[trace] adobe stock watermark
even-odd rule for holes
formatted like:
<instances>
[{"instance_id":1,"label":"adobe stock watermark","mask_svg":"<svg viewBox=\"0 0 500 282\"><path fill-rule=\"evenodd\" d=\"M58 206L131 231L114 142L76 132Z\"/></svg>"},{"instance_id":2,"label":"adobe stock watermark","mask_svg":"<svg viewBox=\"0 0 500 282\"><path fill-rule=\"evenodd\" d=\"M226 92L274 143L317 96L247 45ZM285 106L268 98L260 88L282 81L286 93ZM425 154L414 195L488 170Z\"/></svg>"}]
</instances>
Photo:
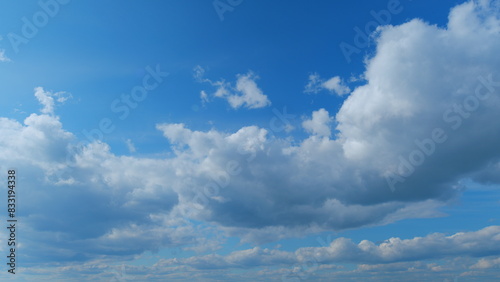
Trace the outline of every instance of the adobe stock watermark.
<instances>
[{"instance_id":1,"label":"adobe stock watermark","mask_svg":"<svg viewBox=\"0 0 500 282\"><path fill-rule=\"evenodd\" d=\"M154 68L150 66L145 67L146 74L142 77L142 83L131 88L130 93L122 93L120 97L113 100L110 105L110 109L112 113L116 114L119 120L125 120L130 114L132 110L137 108L141 102L145 100L150 92L158 88L169 74L160 70L160 65L157 64ZM85 129L81 131L85 139L79 142L75 145L71 147L66 157L66 165L70 167L76 165L74 162L73 157L84 150L85 146L96 141L102 141L105 135L110 134L116 129L116 126L111 118L107 117L103 117L99 122L96 128L89 130ZM61 171L57 171L57 176L61 177Z\"/></svg>"},{"instance_id":2,"label":"adobe stock watermark","mask_svg":"<svg viewBox=\"0 0 500 282\"><path fill-rule=\"evenodd\" d=\"M242 4L244 0L214 0L213 2L213 6L220 20L220 21L224 21L224 14L227 12L233 12L236 7Z\"/></svg>"},{"instance_id":3,"label":"adobe stock watermark","mask_svg":"<svg viewBox=\"0 0 500 282\"><path fill-rule=\"evenodd\" d=\"M371 39L371 35L377 30L378 26L388 25L392 20L392 16L399 14L404 10L404 8L399 0L389 0L387 4L387 8L381 10L377 12L373 10L370 11L370 15L372 16L373 20L366 23L363 30L357 26L353 28L355 32L352 44L344 42L344 41L339 44L339 46L347 62L351 63L352 59L351 58L352 55L361 53L362 50L370 46ZM405 0L410 2L413 0Z\"/></svg>"},{"instance_id":4,"label":"adobe stock watermark","mask_svg":"<svg viewBox=\"0 0 500 282\"><path fill-rule=\"evenodd\" d=\"M430 132L430 136L422 140L416 139L414 141L416 148L405 157L398 155L399 163L396 170L391 172L385 176L387 184L393 193L397 184L405 182L416 170L420 166L432 155L436 152L438 145L445 143L449 139L445 129L437 127ZM444 122L450 126L451 130L456 131L463 125L464 120L469 119L472 115L480 106L481 102L484 102L496 92L496 88L500 87L500 81L497 82L493 81L493 77L491 73L487 78L482 76L478 77L479 82L475 89L474 94L467 95L460 104L455 104L444 112L442 116Z\"/></svg>"},{"instance_id":5,"label":"adobe stock watermark","mask_svg":"<svg viewBox=\"0 0 500 282\"><path fill-rule=\"evenodd\" d=\"M40 9L34 13L31 17L25 17L27 16L21 18L22 23L20 34L12 32L7 34L7 38L9 41L12 48L16 54L19 53L19 49L21 44L28 44L30 40L34 38L39 32L39 31L49 23L50 19L55 17L60 12L61 6L66 5L71 1L69 0L41 0L37 2ZM0 36L0 40L4 39Z\"/></svg>"},{"instance_id":6,"label":"adobe stock watermark","mask_svg":"<svg viewBox=\"0 0 500 282\"><path fill-rule=\"evenodd\" d=\"M241 174L243 170L241 166L241 162L237 160L228 160L223 171L219 171L216 175L215 173L211 175L211 182L205 185L202 190L197 192L192 201L191 206L196 209L199 210L208 205L209 200L219 196L220 190L228 186L231 182L231 177ZM266 133L271 134L278 133L286 130L291 127L293 121L297 116L289 113L288 114L285 106L281 112L275 108L272 110L274 115L269 122L269 127ZM247 163L252 162L256 157L256 152L247 151L241 144L237 149L238 154L242 156L248 155L243 162ZM271 137L266 138L268 143Z\"/></svg>"}]
</instances>

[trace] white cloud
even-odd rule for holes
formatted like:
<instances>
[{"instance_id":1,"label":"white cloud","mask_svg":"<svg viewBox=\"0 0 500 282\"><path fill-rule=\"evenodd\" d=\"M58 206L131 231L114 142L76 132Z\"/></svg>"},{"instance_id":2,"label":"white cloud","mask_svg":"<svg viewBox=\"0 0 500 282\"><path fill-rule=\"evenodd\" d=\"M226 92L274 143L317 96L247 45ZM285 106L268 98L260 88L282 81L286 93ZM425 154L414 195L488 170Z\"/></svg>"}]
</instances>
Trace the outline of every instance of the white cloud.
<instances>
[{"instance_id":1,"label":"white cloud","mask_svg":"<svg viewBox=\"0 0 500 282\"><path fill-rule=\"evenodd\" d=\"M479 4L468 2L452 10L448 29L441 29L418 20L413 20L400 26L388 26L382 28L377 43L377 51L374 57L369 60L365 77L369 83L354 90L342 107L336 117L341 137L345 156L353 160L368 160L379 167L394 171L401 163L399 156L408 159L411 153L420 148L415 144L430 139L434 129L441 128L448 138L445 144L436 144L435 153L424 162L412 176L413 181L406 181L404 186L419 187L429 187L428 193L435 189L427 184L419 183L417 179L426 179L435 183L443 183L467 171L478 169L493 159L498 158L498 151L493 144L484 140L498 140L496 125L490 121L497 119L499 104L498 95L494 94L486 101L479 101L479 110L465 113L466 118L459 115L456 105L464 106L464 102L475 99L475 93L478 89L483 93L488 92L480 78L493 75L492 81L499 81L498 70L500 61L496 59L490 60L500 44L497 36L493 36L498 28L499 23L493 10L482 9ZM423 177L424 173L437 170L444 163L454 169L448 176L441 174L432 180L428 177ZM460 159L468 165L456 164L444 157L459 151ZM478 143L489 153L480 156L471 151ZM454 128L461 121L460 129ZM458 28L467 24L467 29ZM483 42L479 46L476 42ZM496 88L498 94L498 82Z\"/></svg>"},{"instance_id":2,"label":"white cloud","mask_svg":"<svg viewBox=\"0 0 500 282\"><path fill-rule=\"evenodd\" d=\"M495 93L466 119L461 117L462 126L454 131L453 127L461 116L453 111L455 104L463 104L479 86L483 94L500 87L495 81L485 88L479 78L498 73L500 62L494 54L500 46L500 39L492 35L499 25L492 11L469 9L459 18L451 16L449 28L441 28L416 20L397 26L382 27L377 42L377 52L367 61L366 84L355 88L336 115L336 139L314 137L331 136L330 115L324 110L315 111L311 118L303 123L304 128L313 135L294 146L286 141L265 138L250 155L251 162L242 154L238 154L238 147L228 139L213 131L184 134L185 155L204 156L202 160L214 175L224 175L228 161L236 161L245 172L228 177L232 189L220 186L216 194L226 200L221 203L208 196L203 206L204 214L199 218L221 224L236 234L259 241L281 236L277 233L295 234L294 229L313 231L351 228L375 224L383 224L404 218L442 216L436 209L459 195L457 180L482 169L493 160L500 158L498 124L491 121L499 119L500 98ZM446 143L433 144L431 156L419 152L427 159L414 168L414 172L399 183L394 193L389 188L386 176L402 167L401 158L406 159L428 142L436 128L440 128L447 137ZM476 28L470 31L478 41L465 39L462 32L453 27L461 22L478 21ZM222 83L220 96L228 95L226 84ZM453 123L442 119L449 109ZM321 79L312 74L311 81L317 84ZM453 10L452 14L464 9L462 5ZM480 155L475 148L479 146L485 150ZM499 75L490 78L498 82ZM443 166L451 169L442 170Z\"/></svg>"},{"instance_id":3,"label":"white cloud","mask_svg":"<svg viewBox=\"0 0 500 282\"><path fill-rule=\"evenodd\" d=\"M347 94L351 92L351 90L339 76L335 76L327 80L322 79L319 74L315 73L309 75L309 79L308 83L305 87L304 92L307 93L317 93L323 90L327 90L340 96Z\"/></svg>"},{"instance_id":4,"label":"white cloud","mask_svg":"<svg viewBox=\"0 0 500 282\"><path fill-rule=\"evenodd\" d=\"M194 71L193 75L196 81L200 82L204 82L208 81L204 78L205 73L205 69L202 67L198 65L194 67L193 71Z\"/></svg>"},{"instance_id":5,"label":"white cloud","mask_svg":"<svg viewBox=\"0 0 500 282\"><path fill-rule=\"evenodd\" d=\"M470 256L486 256L492 253L496 253L500 252L498 245L500 238L500 226L491 226L475 232L463 232L448 236L438 233L432 234L425 237L418 237L410 239L391 238L378 245L366 240L361 241L359 244L354 244L351 240L345 239L338 239L332 242L329 247L307 248L299 249L296 253L301 256L316 255L320 254L321 261L349 261L365 263L370 263L391 262L441 258L445 257Z\"/></svg>"},{"instance_id":6,"label":"white cloud","mask_svg":"<svg viewBox=\"0 0 500 282\"><path fill-rule=\"evenodd\" d=\"M307 93L317 93L321 90L322 80L318 73L312 73L314 74L310 74L308 79L309 79L308 83L305 87L304 92Z\"/></svg>"},{"instance_id":7,"label":"white cloud","mask_svg":"<svg viewBox=\"0 0 500 282\"><path fill-rule=\"evenodd\" d=\"M35 96L38 100L43 106L44 107L40 110L44 114L54 114L55 101L56 102L63 103L69 99L70 97L71 99L71 94L70 94L66 92L57 92L53 93L49 91L45 91L42 87L36 87L35 90Z\"/></svg>"},{"instance_id":8,"label":"white cloud","mask_svg":"<svg viewBox=\"0 0 500 282\"><path fill-rule=\"evenodd\" d=\"M47 114L52 114L54 110L54 100L52 96L52 93L48 92L45 92L42 87L38 87L36 88L35 89L35 96L42 105L44 106L41 112Z\"/></svg>"},{"instance_id":9,"label":"white cloud","mask_svg":"<svg viewBox=\"0 0 500 282\"><path fill-rule=\"evenodd\" d=\"M130 153L132 153L136 152L136 149L131 139L127 139L126 141L127 149L128 149Z\"/></svg>"},{"instance_id":10,"label":"white cloud","mask_svg":"<svg viewBox=\"0 0 500 282\"><path fill-rule=\"evenodd\" d=\"M462 232L447 236L438 232L424 237L417 237L410 239L390 238L379 244L364 240L356 244L352 240L345 238L339 238L332 241L328 246L318 247L303 247L291 252L257 247L250 249L235 251L227 255L210 255L177 259L163 260L159 263L169 265L186 265L198 269L229 268L245 268L261 266L272 267L313 262L317 264L324 265L339 263L358 263L363 270L379 268L381 264L394 269L394 263L412 261L420 261L462 257L480 257L500 253L500 226L490 226L478 231ZM470 268L489 268L498 263L496 259L481 259ZM400 265L401 269L408 270L404 265Z\"/></svg>"},{"instance_id":11,"label":"white cloud","mask_svg":"<svg viewBox=\"0 0 500 282\"><path fill-rule=\"evenodd\" d=\"M7 62L11 61L5 54L5 50L1 49L0 50L0 62Z\"/></svg>"},{"instance_id":12,"label":"white cloud","mask_svg":"<svg viewBox=\"0 0 500 282\"><path fill-rule=\"evenodd\" d=\"M333 119L325 109L321 109L317 111L314 111L312 115L312 119L304 121L302 125L309 132L315 135L326 137L330 137L331 134L330 125L332 123Z\"/></svg>"},{"instance_id":13,"label":"white cloud","mask_svg":"<svg viewBox=\"0 0 500 282\"><path fill-rule=\"evenodd\" d=\"M214 82L209 79L204 78L205 70L199 66L194 67L194 76L197 81L211 84L213 86L217 88L213 96L216 97L226 99L232 108L237 109L241 107L245 107L249 109L255 109L269 106L271 103L268 98L258 86L255 81L259 78L250 71L246 74L237 74L237 80L234 86L224 80L216 81ZM209 102L209 95L203 90L200 95L203 104L204 103Z\"/></svg>"},{"instance_id":14,"label":"white cloud","mask_svg":"<svg viewBox=\"0 0 500 282\"><path fill-rule=\"evenodd\" d=\"M270 105L271 103L267 97L257 85L255 81L258 78L252 73L250 72L245 75L239 75L236 84L236 90L241 94L230 95L227 97L228 101L233 108L238 108L245 105L248 108L253 109L258 108L262 108Z\"/></svg>"},{"instance_id":15,"label":"white cloud","mask_svg":"<svg viewBox=\"0 0 500 282\"><path fill-rule=\"evenodd\" d=\"M200 93L200 98L202 102L203 105L209 102L209 98L207 93L203 90Z\"/></svg>"},{"instance_id":16,"label":"white cloud","mask_svg":"<svg viewBox=\"0 0 500 282\"><path fill-rule=\"evenodd\" d=\"M487 269L491 268L498 267L500 266L500 258L491 258L493 259L486 258L482 258L484 259L480 259L477 263L472 266L471 265L471 269Z\"/></svg>"},{"instance_id":17,"label":"white cloud","mask_svg":"<svg viewBox=\"0 0 500 282\"><path fill-rule=\"evenodd\" d=\"M347 94L351 91L349 87L346 86L339 76L335 76L326 81L322 83L322 87L335 93L338 95L342 95Z\"/></svg>"}]
</instances>

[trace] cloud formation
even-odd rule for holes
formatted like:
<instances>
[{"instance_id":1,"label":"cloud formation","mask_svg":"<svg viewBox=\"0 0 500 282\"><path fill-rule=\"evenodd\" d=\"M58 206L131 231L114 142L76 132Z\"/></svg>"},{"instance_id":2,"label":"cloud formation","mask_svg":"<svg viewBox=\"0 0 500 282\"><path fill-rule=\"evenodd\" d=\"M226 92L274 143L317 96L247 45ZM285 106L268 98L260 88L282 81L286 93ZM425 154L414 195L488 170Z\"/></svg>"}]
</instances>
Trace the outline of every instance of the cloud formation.
<instances>
[{"instance_id":1,"label":"cloud formation","mask_svg":"<svg viewBox=\"0 0 500 282\"><path fill-rule=\"evenodd\" d=\"M357 244L346 238L339 238L332 241L328 246L318 247L302 247L293 252L282 251L275 249L264 249L257 247L250 249L236 251L224 256L218 255L212 255L193 257L182 259L175 259L163 260L161 264L172 265L186 265L198 269L235 268L247 268L261 266L278 266L299 264L314 261L319 264L348 263L366 264L375 265L382 263L389 263L436 259L440 259L448 257L483 257L500 253L500 226L490 226L478 231L456 233L449 236L439 233L431 234L425 237L418 237L410 239L391 238L377 245L371 241L363 240ZM482 259L471 268L487 268L499 263L497 259Z\"/></svg>"},{"instance_id":2,"label":"cloud formation","mask_svg":"<svg viewBox=\"0 0 500 282\"><path fill-rule=\"evenodd\" d=\"M63 103L70 98L71 98L71 94L64 92L56 92L54 93L49 91L45 91L42 87L36 87L35 90L35 96L43 107L40 111L44 114L53 114L54 112L55 103L57 102L59 103Z\"/></svg>"},{"instance_id":3,"label":"cloud formation","mask_svg":"<svg viewBox=\"0 0 500 282\"><path fill-rule=\"evenodd\" d=\"M0 62L7 62L11 61L5 54L5 50L1 49L0 50Z\"/></svg>"},{"instance_id":4,"label":"cloud formation","mask_svg":"<svg viewBox=\"0 0 500 282\"><path fill-rule=\"evenodd\" d=\"M305 87L304 92L307 93L317 93L323 90L327 90L331 93L334 93L340 96L347 94L351 92L351 90L339 76L335 76L327 80L322 79L319 74L315 73L309 75L309 79L308 83Z\"/></svg>"},{"instance_id":5,"label":"cloud formation","mask_svg":"<svg viewBox=\"0 0 500 282\"><path fill-rule=\"evenodd\" d=\"M418 281L424 274L428 280L447 281L474 279L483 279L497 275L495 268L500 264L496 254L499 252L500 226L491 226L477 231L463 232L450 235L436 233L410 239L390 238L377 244L367 240L357 243L345 238L338 238L321 247L304 247L291 251L256 247L239 250L223 255L215 254L166 259L160 259L151 266L138 266L130 265L118 267L99 260L75 265L54 268L51 273L63 277L65 273L84 273L86 278L102 279L113 277L135 280L146 277L168 280L183 278L198 281L214 281L226 279L242 281L255 281L256 279L270 281L296 281L320 279L325 280L353 281L374 278L378 281L395 281L403 275L410 281ZM343 265L347 263L354 263L358 266L351 270ZM249 272L256 269L262 270Z\"/></svg>"},{"instance_id":6,"label":"cloud formation","mask_svg":"<svg viewBox=\"0 0 500 282\"><path fill-rule=\"evenodd\" d=\"M237 109L243 107L250 109L264 108L272 104L268 98L258 86L255 81L259 78L254 73L250 71L246 74L238 74L236 82L234 86L224 80L216 81L214 82L204 77L206 71L200 66L196 66L194 69L194 76L197 81L208 83L217 88L213 96L219 98L225 99L233 109ZM204 90L199 94L203 104L209 101L208 95Z\"/></svg>"},{"instance_id":7,"label":"cloud formation","mask_svg":"<svg viewBox=\"0 0 500 282\"><path fill-rule=\"evenodd\" d=\"M497 36L499 24L497 11L486 6L489 2L468 2L455 8L451 13L448 28L439 28L417 19L401 25L381 27L375 55L367 61L366 83L353 90L335 117L335 128L329 127L330 115L325 109L314 112L311 119L304 122L303 126L311 135L296 146L284 140L250 137L259 130L244 128L237 134L243 134L256 141L251 152L254 158L248 163L228 137L215 139L215 132L195 133L183 128L183 136L190 136L177 140L185 146L183 153L208 156L198 161L207 164L214 175L225 180L204 201L201 219L218 223L248 240L265 240L270 232L278 237L286 230L292 234L295 227L301 230L339 230L375 224L382 224L409 217L438 216L437 208L458 196L462 192L457 180L482 170L488 163L498 161L500 133L497 122L500 105L498 92L500 77L498 73L500 62L494 55L500 44ZM237 176L226 173L226 164L233 160L243 169ZM468 25L473 41L466 39L462 25ZM399 177L391 187L387 180L390 175ZM331 138L317 138L331 135L334 130L338 133ZM484 42L480 46L472 42Z\"/></svg>"},{"instance_id":8,"label":"cloud formation","mask_svg":"<svg viewBox=\"0 0 500 282\"><path fill-rule=\"evenodd\" d=\"M321 109L312 113L312 119L308 120L305 120L302 124L305 130L310 133L319 136L330 137L331 133L330 124L332 123L333 119L325 109Z\"/></svg>"},{"instance_id":9,"label":"cloud formation","mask_svg":"<svg viewBox=\"0 0 500 282\"><path fill-rule=\"evenodd\" d=\"M36 88L35 96L43 107L40 114L31 114L22 123L12 119L0 118L0 163L18 167L20 172L31 176L24 181L23 222L27 225L25 245L36 253L25 261L86 261L101 256L131 256L166 246L217 247L219 239L208 242L196 240L199 235L223 233L227 236L239 236L243 242L261 243L328 230L342 230L389 223L406 218L442 216L437 209L459 196L463 188L458 185L460 179L498 169L500 130L497 122L500 118L500 58L496 55L500 46L498 11L488 6L498 2L466 2L452 10L448 26L441 28L416 19L402 25L381 27L375 55L367 61L366 83L354 89L337 114L321 109L313 112L302 124L307 135L301 140L273 138L268 130L252 125L243 127L235 132L196 131L181 123L158 123L156 127L170 143L173 155L163 158L140 158L113 154L108 144L97 141L77 148L75 135L65 129L54 112L55 102L63 102L66 96ZM223 257L194 258L182 262L194 268L210 263L212 268L235 264L252 265L290 263L318 251L324 261L350 261L358 263L394 262L430 258L430 251L440 241L441 256L498 254L498 249L487 242L498 242L498 226L451 237L435 235L422 239L402 240L396 239L380 245L365 241L355 244L346 239L339 239L327 249L303 249L293 254L275 250L253 249ZM271 103L255 83L256 76L250 73L238 76L235 85L222 81L209 83L217 88L213 96L226 99L232 107L261 108ZM440 129L447 139L431 146L435 129ZM388 188L387 175L401 176L394 191ZM196 77L202 82L204 70L199 67ZM420 156L418 165L412 164ZM369 253L373 261L365 259ZM407 162L414 167L410 172Z\"/></svg>"}]
</instances>

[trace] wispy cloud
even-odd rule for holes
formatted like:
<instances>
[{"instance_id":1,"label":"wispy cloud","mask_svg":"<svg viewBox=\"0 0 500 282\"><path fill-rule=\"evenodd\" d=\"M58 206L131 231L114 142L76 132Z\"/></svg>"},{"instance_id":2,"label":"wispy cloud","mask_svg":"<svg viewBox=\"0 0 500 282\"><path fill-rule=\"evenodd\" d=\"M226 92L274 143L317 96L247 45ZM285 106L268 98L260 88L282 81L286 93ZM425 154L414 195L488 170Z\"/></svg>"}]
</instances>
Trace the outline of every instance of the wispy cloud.
<instances>
[{"instance_id":1,"label":"wispy cloud","mask_svg":"<svg viewBox=\"0 0 500 282\"><path fill-rule=\"evenodd\" d=\"M204 77L206 71L200 66L196 66L194 69L194 78L199 82L208 83L217 88L216 89L213 95L214 97L226 99L233 109L237 109L241 107L252 109L262 108L271 105L271 103L269 99L257 85L256 81L258 78L254 73L250 71L246 74L238 74L235 86L223 80L217 81L214 82ZM203 103L207 103L209 99L208 95L205 91L201 91L200 97Z\"/></svg>"},{"instance_id":2,"label":"wispy cloud","mask_svg":"<svg viewBox=\"0 0 500 282\"><path fill-rule=\"evenodd\" d=\"M0 62L7 62L11 61L5 54L5 50L1 49L0 50Z\"/></svg>"},{"instance_id":3,"label":"wispy cloud","mask_svg":"<svg viewBox=\"0 0 500 282\"><path fill-rule=\"evenodd\" d=\"M305 86L304 93L317 93L323 90L327 90L332 93L334 93L340 96L347 94L351 92L351 90L339 76L335 76L327 80L322 79L318 73L314 73L309 75L309 79L307 85Z\"/></svg>"},{"instance_id":4,"label":"wispy cloud","mask_svg":"<svg viewBox=\"0 0 500 282\"><path fill-rule=\"evenodd\" d=\"M132 153L136 152L136 149L131 139L127 139L126 142L127 147L130 153Z\"/></svg>"}]
</instances>

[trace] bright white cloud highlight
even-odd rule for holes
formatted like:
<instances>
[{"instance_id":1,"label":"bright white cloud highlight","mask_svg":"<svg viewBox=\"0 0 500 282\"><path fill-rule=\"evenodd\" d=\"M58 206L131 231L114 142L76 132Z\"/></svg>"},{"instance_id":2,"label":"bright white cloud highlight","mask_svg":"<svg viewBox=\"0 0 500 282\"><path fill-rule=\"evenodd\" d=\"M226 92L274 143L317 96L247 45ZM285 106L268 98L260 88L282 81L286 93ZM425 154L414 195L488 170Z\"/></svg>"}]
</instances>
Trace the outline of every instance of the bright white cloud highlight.
<instances>
[{"instance_id":1,"label":"bright white cloud highlight","mask_svg":"<svg viewBox=\"0 0 500 282\"><path fill-rule=\"evenodd\" d=\"M322 87L328 90L337 94L337 95L341 95L348 94L350 91L349 87L346 86L339 76L335 76L324 82L323 81Z\"/></svg>"},{"instance_id":2,"label":"bright white cloud highlight","mask_svg":"<svg viewBox=\"0 0 500 282\"><path fill-rule=\"evenodd\" d=\"M45 91L42 87L36 87L35 90L35 96L43 107L41 110L42 113L47 114L54 114L54 110L55 104L56 102L60 103L64 103L66 101L70 98L71 98L71 94L70 94L66 92L56 92L54 93L49 91Z\"/></svg>"},{"instance_id":3,"label":"bright white cloud highlight","mask_svg":"<svg viewBox=\"0 0 500 282\"><path fill-rule=\"evenodd\" d=\"M308 120L305 120L302 124L304 128L308 132L319 136L326 137L330 137L331 133L330 124L332 123L333 119L325 109L320 109L319 111L314 111L312 115L312 119Z\"/></svg>"}]
</instances>

